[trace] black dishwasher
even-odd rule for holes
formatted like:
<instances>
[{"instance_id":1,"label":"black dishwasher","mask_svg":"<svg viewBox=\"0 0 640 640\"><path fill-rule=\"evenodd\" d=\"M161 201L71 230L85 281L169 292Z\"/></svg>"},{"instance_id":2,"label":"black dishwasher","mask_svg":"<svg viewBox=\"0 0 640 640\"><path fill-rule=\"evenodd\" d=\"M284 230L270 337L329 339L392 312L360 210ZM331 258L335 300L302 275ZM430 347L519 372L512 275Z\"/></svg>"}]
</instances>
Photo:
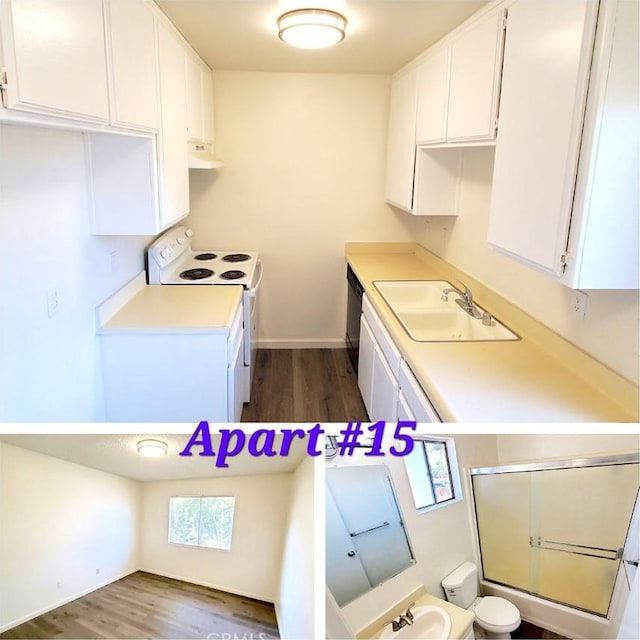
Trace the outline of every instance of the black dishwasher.
<instances>
[{"instance_id":1,"label":"black dishwasher","mask_svg":"<svg viewBox=\"0 0 640 640\"><path fill-rule=\"evenodd\" d=\"M348 293L347 306L346 344L349 356L356 373L358 372L359 342L360 340L360 319L362 304L363 288L357 277L348 264L347 271Z\"/></svg>"}]
</instances>

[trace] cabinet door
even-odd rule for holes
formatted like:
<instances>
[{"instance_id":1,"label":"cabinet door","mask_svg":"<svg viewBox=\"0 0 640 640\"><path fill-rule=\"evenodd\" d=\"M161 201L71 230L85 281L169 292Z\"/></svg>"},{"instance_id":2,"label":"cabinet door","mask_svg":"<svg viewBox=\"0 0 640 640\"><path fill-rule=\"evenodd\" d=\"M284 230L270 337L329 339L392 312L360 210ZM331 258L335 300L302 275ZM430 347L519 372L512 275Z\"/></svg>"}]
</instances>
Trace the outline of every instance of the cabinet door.
<instances>
[{"instance_id":1,"label":"cabinet door","mask_svg":"<svg viewBox=\"0 0 640 640\"><path fill-rule=\"evenodd\" d=\"M201 67L200 62L190 55L186 55L186 61L187 83L187 117L188 141L201 142L203 139L203 91Z\"/></svg>"},{"instance_id":2,"label":"cabinet door","mask_svg":"<svg viewBox=\"0 0 640 640\"><path fill-rule=\"evenodd\" d=\"M443 142L446 137L446 127L449 73L449 58L450 48L446 46L435 50L420 66L418 72L418 98L416 132L416 142L420 144Z\"/></svg>"},{"instance_id":3,"label":"cabinet door","mask_svg":"<svg viewBox=\"0 0 640 640\"><path fill-rule=\"evenodd\" d=\"M413 188L416 146L415 141L416 107L417 103L417 69L413 68L399 76L395 76L392 81L390 103L389 123L387 143L387 155L385 196L386 202L408 211L412 210Z\"/></svg>"},{"instance_id":4,"label":"cabinet door","mask_svg":"<svg viewBox=\"0 0 640 640\"><path fill-rule=\"evenodd\" d=\"M8 107L47 114L67 115L74 118L108 123L109 114L103 6L100 0L11 0L2 16L2 35L8 70Z\"/></svg>"},{"instance_id":5,"label":"cabinet door","mask_svg":"<svg viewBox=\"0 0 640 640\"><path fill-rule=\"evenodd\" d=\"M380 347L376 345L374 356L373 377L371 411L369 415L370 419L375 421L382 420L394 422L398 420L398 404L399 384L384 355Z\"/></svg>"},{"instance_id":6,"label":"cabinet door","mask_svg":"<svg viewBox=\"0 0 640 640\"><path fill-rule=\"evenodd\" d=\"M201 67L202 95L203 138L204 142L210 144L214 142L214 115L213 92L213 78L211 70L205 67Z\"/></svg>"},{"instance_id":7,"label":"cabinet door","mask_svg":"<svg viewBox=\"0 0 640 640\"><path fill-rule=\"evenodd\" d=\"M160 183L162 198L162 227L167 227L188 213L189 209L188 153L186 141L186 79L185 52L181 44L165 25L158 21L158 40L160 87L160 102L161 124L159 135L160 172L161 176Z\"/></svg>"},{"instance_id":8,"label":"cabinet door","mask_svg":"<svg viewBox=\"0 0 640 640\"><path fill-rule=\"evenodd\" d=\"M411 408L408 403L407 399L402 390L400 390L398 401L398 421L416 421L416 417L411 410Z\"/></svg>"},{"instance_id":9,"label":"cabinet door","mask_svg":"<svg viewBox=\"0 0 640 640\"><path fill-rule=\"evenodd\" d=\"M576 169L598 5L590 0L539 0L535 2L521 0L510 7L505 47L499 127L496 148L488 238L493 247L546 273L558 277L562 271L575 184Z\"/></svg>"},{"instance_id":10,"label":"cabinet door","mask_svg":"<svg viewBox=\"0 0 640 640\"><path fill-rule=\"evenodd\" d=\"M141 0L112 0L108 3L112 86L112 123L117 125L139 127L153 130L158 128L157 65L153 14Z\"/></svg>"},{"instance_id":11,"label":"cabinet door","mask_svg":"<svg viewBox=\"0 0 640 640\"><path fill-rule=\"evenodd\" d=\"M500 87L500 73L502 61L504 10L491 14L460 34L451 44L451 62L447 127L447 139L451 141L491 139L495 138L496 120Z\"/></svg>"},{"instance_id":12,"label":"cabinet door","mask_svg":"<svg viewBox=\"0 0 640 640\"><path fill-rule=\"evenodd\" d=\"M441 422L440 418L415 377L404 360L400 364L399 382L401 390L400 395L403 404L406 405L404 411L413 416L411 419L423 423L436 423Z\"/></svg>"},{"instance_id":13,"label":"cabinet door","mask_svg":"<svg viewBox=\"0 0 640 640\"><path fill-rule=\"evenodd\" d=\"M372 408L373 378L374 372L374 361L376 346L375 338L371 329L363 314L360 321L360 338L358 368L358 384L368 416L373 419Z\"/></svg>"}]
</instances>

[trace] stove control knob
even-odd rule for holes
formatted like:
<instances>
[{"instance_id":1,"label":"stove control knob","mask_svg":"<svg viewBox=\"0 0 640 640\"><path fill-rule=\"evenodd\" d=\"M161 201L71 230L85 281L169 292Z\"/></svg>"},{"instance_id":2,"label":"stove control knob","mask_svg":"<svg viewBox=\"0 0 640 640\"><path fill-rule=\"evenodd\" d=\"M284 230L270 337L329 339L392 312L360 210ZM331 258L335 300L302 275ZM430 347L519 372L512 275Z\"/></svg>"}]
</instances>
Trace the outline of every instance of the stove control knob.
<instances>
[{"instance_id":1,"label":"stove control knob","mask_svg":"<svg viewBox=\"0 0 640 640\"><path fill-rule=\"evenodd\" d=\"M190 229L186 229L185 234L188 238L191 238L193 235L193 231Z\"/></svg>"},{"instance_id":2,"label":"stove control knob","mask_svg":"<svg viewBox=\"0 0 640 640\"><path fill-rule=\"evenodd\" d=\"M168 258L169 254L169 250L168 249L164 249L160 252L160 256L165 259Z\"/></svg>"},{"instance_id":3,"label":"stove control knob","mask_svg":"<svg viewBox=\"0 0 640 640\"><path fill-rule=\"evenodd\" d=\"M178 245L184 245L186 241L187 240L183 237L179 237L177 240Z\"/></svg>"}]
</instances>

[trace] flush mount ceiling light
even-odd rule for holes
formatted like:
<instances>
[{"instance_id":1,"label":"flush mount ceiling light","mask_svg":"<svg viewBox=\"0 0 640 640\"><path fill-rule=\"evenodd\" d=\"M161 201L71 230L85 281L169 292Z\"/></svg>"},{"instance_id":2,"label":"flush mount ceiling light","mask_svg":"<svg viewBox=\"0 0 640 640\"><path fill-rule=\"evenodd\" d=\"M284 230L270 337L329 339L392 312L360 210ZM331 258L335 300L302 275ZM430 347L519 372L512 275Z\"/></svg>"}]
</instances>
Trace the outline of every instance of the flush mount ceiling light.
<instances>
[{"instance_id":1,"label":"flush mount ceiling light","mask_svg":"<svg viewBox=\"0 0 640 640\"><path fill-rule=\"evenodd\" d=\"M285 13L278 19L279 37L285 42L296 47L308 49L315 49L328 47L336 44L344 40L347 23L346 18L337 12L323 9L300 9Z\"/></svg>"},{"instance_id":2,"label":"flush mount ceiling light","mask_svg":"<svg viewBox=\"0 0 640 640\"><path fill-rule=\"evenodd\" d=\"M147 439L137 442L137 449L139 454L146 457L161 457L167 454L168 448L167 443L154 439Z\"/></svg>"}]
</instances>

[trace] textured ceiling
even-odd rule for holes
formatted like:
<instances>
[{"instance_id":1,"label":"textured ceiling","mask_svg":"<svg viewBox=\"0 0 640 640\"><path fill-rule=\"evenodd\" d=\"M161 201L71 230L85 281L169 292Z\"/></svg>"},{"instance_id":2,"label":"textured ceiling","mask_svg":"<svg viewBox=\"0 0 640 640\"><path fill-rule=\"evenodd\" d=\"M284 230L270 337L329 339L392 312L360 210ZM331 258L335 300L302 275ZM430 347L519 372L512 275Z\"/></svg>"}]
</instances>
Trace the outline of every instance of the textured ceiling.
<instances>
[{"instance_id":1,"label":"textured ceiling","mask_svg":"<svg viewBox=\"0 0 640 640\"><path fill-rule=\"evenodd\" d=\"M306 442L297 441L288 456L254 457L245 452L227 460L229 468L219 468L215 466L215 458L198 456L201 447L194 447L192 457L178 456L179 452L184 449L191 433L180 435L148 434L98 434L48 435L22 434L0 435L0 441L75 463L136 480L145 481L281 473L289 473L295 470L306 455ZM144 458L137 453L137 442L146 438L161 439L168 444L168 454L160 458ZM214 452L218 450L219 436L212 436Z\"/></svg>"},{"instance_id":2,"label":"textured ceiling","mask_svg":"<svg viewBox=\"0 0 640 640\"><path fill-rule=\"evenodd\" d=\"M213 69L234 70L345 73L393 73L430 45L437 41L487 2L483 0L318 0L309 3L304 0L156 0L159 5L194 48ZM310 7L336 9L348 18L347 36L343 42L329 49L310 51L292 48L278 39L276 24L277 17L288 10Z\"/></svg>"}]
</instances>

